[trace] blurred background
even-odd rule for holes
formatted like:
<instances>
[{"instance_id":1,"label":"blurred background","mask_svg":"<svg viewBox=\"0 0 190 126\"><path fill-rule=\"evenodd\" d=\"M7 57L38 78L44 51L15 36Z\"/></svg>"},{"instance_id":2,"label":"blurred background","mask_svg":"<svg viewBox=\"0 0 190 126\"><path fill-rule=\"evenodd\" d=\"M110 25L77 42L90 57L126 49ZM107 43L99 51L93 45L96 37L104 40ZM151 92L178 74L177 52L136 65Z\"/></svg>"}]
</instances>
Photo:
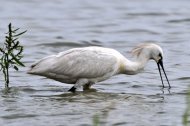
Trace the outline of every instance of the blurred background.
<instances>
[{"instance_id":1,"label":"blurred background","mask_svg":"<svg viewBox=\"0 0 190 126\"><path fill-rule=\"evenodd\" d=\"M24 56L23 61L27 67L21 68L19 72L11 71L11 91L7 94L3 93L4 83L3 77L0 78L0 87L2 91L0 93L0 124L8 126L37 125L43 126L44 125L49 126L53 125L60 126L76 125L87 126L95 125L116 126L175 126L188 125L189 121L188 96L188 89L190 82L190 56L190 46L189 42L190 38L190 0L86 0L48 0L44 1L34 0L0 0L0 45L3 45L5 33L8 31L8 25L10 21L15 28L21 28L21 31L28 30L20 39L21 43L24 47ZM154 61L149 62L143 72L134 76L119 75L108 80L94 85L98 92L88 92L84 93L80 91L76 94L66 92L72 85L63 84L52 80L37 76L27 75L26 71L33 62L46 56L70 49L75 47L98 46L114 48L130 59L132 59L130 52L132 48L139 44L146 42L152 42L161 46L164 51L164 62L166 71L172 87L170 90L161 88L161 83L157 67Z\"/></svg>"}]
</instances>

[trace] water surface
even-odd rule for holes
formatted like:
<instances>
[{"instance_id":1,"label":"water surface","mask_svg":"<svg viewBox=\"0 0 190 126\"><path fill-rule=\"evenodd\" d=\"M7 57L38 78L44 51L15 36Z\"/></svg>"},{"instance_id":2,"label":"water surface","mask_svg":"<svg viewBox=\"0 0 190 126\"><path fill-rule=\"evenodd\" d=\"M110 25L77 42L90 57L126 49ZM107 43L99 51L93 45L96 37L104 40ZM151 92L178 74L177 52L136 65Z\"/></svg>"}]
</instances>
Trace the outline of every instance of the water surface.
<instances>
[{"instance_id":1,"label":"water surface","mask_svg":"<svg viewBox=\"0 0 190 126\"><path fill-rule=\"evenodd\" d=\"M11 89L9 93L4 93L3 78L1 78L0 107L0 124L8 126L22 126L26 125L49 126L66 126L70 125L77 126L90 126L94 123L107 126L170 126L178 126L182 125L182 117L186 108L186 96L190 79L190 66L189 62L190 50L189 38L190 30L190 1L186 0L125 0L98 0L94 1L84 0L70 0L66 1L58 0L48 0L44 1L32 0L0 0L0 40L2 41L7 28L8 23L11 22L15 27L19 27L24 30L28 30L26 34L21 38L22 43L25 47L23 60L27 67L21 68L19 72L11 71ZM37 76L27 75L26 72L31 63L48 55L55 54L61 51L76 47L93 46L98 46L114 48L131 59L130 50L138 44L144 42L153 42L162 46L165 55L164 60L166 71L172 87L170 90L161 88L161 83L156 65L153 61L149 62L142 73L134 76L122 75L116 76L93 86L98 91L94 92L83 92L79 91L75 94L66 92L71 86Z\"/></svg>"}]
</instances>

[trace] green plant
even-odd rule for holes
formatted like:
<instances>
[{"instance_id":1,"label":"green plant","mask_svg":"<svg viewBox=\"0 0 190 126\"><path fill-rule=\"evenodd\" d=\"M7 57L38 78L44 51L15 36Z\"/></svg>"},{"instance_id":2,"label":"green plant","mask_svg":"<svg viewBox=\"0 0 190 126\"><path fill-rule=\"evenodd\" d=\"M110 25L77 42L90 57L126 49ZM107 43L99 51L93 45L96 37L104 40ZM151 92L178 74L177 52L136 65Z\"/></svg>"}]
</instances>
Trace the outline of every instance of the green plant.
<instances>
[{"instance_id":1,"label":"green plant","mask_svg":"<svg viewBox=\"0 0 190 126\"><path fill-rule=\"evenodd\" d=\"M8 32L6 33L5 40L4 44L2 48L0 46L0 71L2 71L4 75L5 84L5 88L8 89L9 87L9 68L13 67L16 71L20 70L18 68L18 66L24 66L24 64L20 61L23 56L22 54L23 50L23 46L21 46L19 41L18 40L20 36L26 32L27 31L25 31L18 33L19 28L15 29L14 30L10 22L10 24L8 26Z\"/></svg>"},{"instance_id":2,"label":"green plant","mask_svg":"<svg viewBox=\"0 0 190 126\"><path fill-rule=\"evenodd\" d=\"M93 118L93 126L99 126L100 120L99 121L99 116L98 115L94 115Z\"/></svg>"},{"instance_id":3,"label":"green plant","mask_svg":"<svg viewBox=\"0 0 190 126\"><path fill-rule=\"evenodd\" d=\"M186 126L190 126L190 120L189 122L190 118L190 89L189 87L186 98L187 106L183 116L183 125Z\"/></svg>"}]
</instances>

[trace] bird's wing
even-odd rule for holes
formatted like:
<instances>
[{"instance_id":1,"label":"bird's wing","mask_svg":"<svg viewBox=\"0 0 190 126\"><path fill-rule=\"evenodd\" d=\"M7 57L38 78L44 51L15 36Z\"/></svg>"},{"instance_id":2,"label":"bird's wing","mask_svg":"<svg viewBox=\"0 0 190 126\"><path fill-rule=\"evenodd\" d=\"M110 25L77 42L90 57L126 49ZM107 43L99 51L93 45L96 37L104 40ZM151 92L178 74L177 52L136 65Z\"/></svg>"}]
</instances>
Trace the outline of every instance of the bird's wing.
<instances>
[{"instance_id":1,"label":"bird's wing","mask_svg":"<svg viewBox=\"0 0 190 126\"><path fill-rule=\"evenodd\" d=\"M83 78L83 77L87 78L91 78L100 77L110 72L114 71L114 69L117 63L117 59L115 56L104 53L98 51L92 50L85 50L75 49L77 50L73 50L61 53L57 55L56 60L53 64L52 69L51 67L51 72L57 74L68 76L75 78Z\"/></svg>"}]
</instances>

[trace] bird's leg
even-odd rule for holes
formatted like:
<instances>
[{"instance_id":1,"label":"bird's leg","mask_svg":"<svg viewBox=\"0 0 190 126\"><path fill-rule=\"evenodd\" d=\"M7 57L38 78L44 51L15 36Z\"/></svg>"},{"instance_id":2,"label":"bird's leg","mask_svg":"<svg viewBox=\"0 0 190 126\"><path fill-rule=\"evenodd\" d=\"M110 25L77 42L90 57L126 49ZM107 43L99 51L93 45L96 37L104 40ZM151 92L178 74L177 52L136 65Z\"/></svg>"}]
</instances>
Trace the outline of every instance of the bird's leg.
<instances>
[{"instance_id":1,"label":"bird's leg","mask_svg":"<svg viewBox=\"0 0 190 126\"><path fill-rule=\"evenodd\" d=\"M94 83L88 83L84 85L83 86L83 90L89 90L90 88L93 84Z\"/></svg>"},{"instance_id":2,"label":"bird's leg","mask_svg":"<svg viewBox=\"0 0 190 126\"><path fill-rule=\"evenodd\" d=\"M89 83L88 79L80 79L75 83L76 84L67 91L69 91L74 93L76 90L76 89Z\"/></svg>"}]
</instances>

